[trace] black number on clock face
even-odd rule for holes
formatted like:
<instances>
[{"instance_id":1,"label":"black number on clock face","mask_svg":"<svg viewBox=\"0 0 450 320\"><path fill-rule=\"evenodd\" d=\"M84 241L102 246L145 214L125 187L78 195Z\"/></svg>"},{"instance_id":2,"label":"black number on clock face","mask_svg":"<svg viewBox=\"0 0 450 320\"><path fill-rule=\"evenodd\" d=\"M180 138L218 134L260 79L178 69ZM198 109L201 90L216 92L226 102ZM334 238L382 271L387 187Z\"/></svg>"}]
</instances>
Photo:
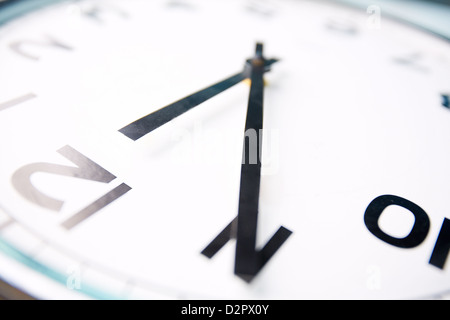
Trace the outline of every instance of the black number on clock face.
<instances>
[{"instance_id":1,"label":"black number on clock face","mask_svg":"<svg viewBox=\"0 0 450 320\"><path fill-rule=\"evenodd\" d=\"M266 1L260 1L262 0L257 1L251 0L253 1L247 1L245 5L246 9L247 10L252 13L258 15L262 16L263 18L267 18L272 16L275 14L276 10L272 3L270 3Z\"/></svg>"},{"instance_id":2,"label":"black number on clock face","mask_svg":"<svg viewBox=\"0 0 450 320\"><path fill-rule=\"evenodd\" d=\"M237 268L245 268L249 265L253 265L256 270L254 275L244 276L238 272L236 272L239 276L248 282L250 282L254 277L256 275L281 247L293 232L281 226L268 242L259 250L255 250L253 243L250 251L251 251L254 257L243 254L237 253L236 260ZM201 253L205 256L211 259L212 258L232 239L237 240L237 233L238 217L232 220L210 243ZM256 227L253 232L256 234ZM246 255L248 259L246 262ZM242 267L238 264L244 265Z\"/></svg>"},{"instance_id":3,"label":"black number on clock face","mask_svg":"<svg viewBox=\"0 0 450 320\"><path fill-rule=\"evenodd\" d=\"M72 51L73 49L71 46L58 40L55 38L50 36L46 36L36 40L25 40L15 41L9 44L12 51L25 58L36 61L40 60L40 55L36 54L36 51L39 51L39 48L47 48L58 49L68 51Z\"/></svg>"},{"instance_id":4,"label":"black number on clock face","mask_svg":"<svg viewBox=\"0 0 450 320\"><path fill-rule=\"evenodd\" d=\"M423 209L410 201L403 198L391 195L386 195L378 197L372 201L366 210L364 221L369 231L381 240L394 246L402 248L413 248L421 244L429 233L430 223L428 216ZM386 208L393 205L402 207L414 214L415 222L409 235L403 238L399 238L393 237L383 231L380 227L378 222L381 215Z\"/></svg>"},{"instance_id":5,"label":"black number on clock face","mask_svg":"<svg viewBox=\"0 0 450 320\"><path fill-rule=\"evenodd\" d=\"M444 269L447 258L449 253L450 247L450 219L445 218L443 223L431 257L429 261L429 264L433 265L441 269Z\"/></svg>"},{"instance_id":6,"label":"black number on clock face","mask_svg":"<svg viewBox=\"0 0 450 320\"><path fill-rule=\"evenodd\" d=\"M183 0L171 0L167 2L166 6L173 9L177 8L180 9L193 9L194 7L194 6L191 2Z\"/></svg>"},{"instance_id":7,"label":"black number on clock face","mask_svg":"<svg viewBox=\"0 0 450 320\"><path fill-rule=\"evenodd\" d=\"M420 207L414 203L406 199L392 195L384 195L378 197L371 202L367 208L364 217L364 221L369 231L379 239L386 243L396 247L407 249L415 248L422 244L428 235L430 227L430 221L426 212ZM391 206L399 206L409 211L414 216L415 220L414 224L409 234L402 238L394 237L383 231L379 224L380 217L385 209ZM433 250L429 263L430 264L440 269L444 269L445 264L450 250L450 220L445 218Z\"/></svg>"},{"instance_id":8,"label":"black number on clock face","mask_svg":"<svg viewBox=\"0 0 450 320\"><path fill-rule=\"evenodd\" d=\"M80 7L80 11L84 17L101 24L105 23L109 18L111 16L117 17L121 19L125 19L129 17L128 13L127 13L121 9L109 5L101 4L94 4L88 7Z\"/></svg>"}]
</instances>

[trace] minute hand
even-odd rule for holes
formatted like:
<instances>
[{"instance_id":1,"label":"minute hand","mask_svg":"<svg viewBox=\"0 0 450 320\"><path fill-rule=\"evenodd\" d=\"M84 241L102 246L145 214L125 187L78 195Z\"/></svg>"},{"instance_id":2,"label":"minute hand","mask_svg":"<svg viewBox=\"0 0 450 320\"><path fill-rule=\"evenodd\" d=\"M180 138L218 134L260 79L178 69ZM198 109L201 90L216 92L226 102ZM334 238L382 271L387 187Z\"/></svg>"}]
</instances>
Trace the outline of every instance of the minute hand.
<instances>
[{"instance_id":1,"label":"minute hand","mask_svg":"<svg viewBox=\"0 0 450 320\"><path fill-rule=\"evenodd\" d=\"M263 48L262 44L257 44L255 57L248 62L251 69L251 86L249 98L246 125L245 129L247 134L250 131L255 131L257 139L257 148L256 163L250 163L244 157L241 169L241 175L236 246L235 269L235 274L247 281L251 281L254 277L269 260L287 239L293 233L282 226L261 250L256 250L257 225L259 201L261 174L261 155L263 120L263 107L264 85L263 75L268 65L266 59L262 56ZM246 150L253 150L248 145L252 142L248 139L244 138L244 155L247 154ZM249 155L248 159L253 158Z\"/></svg>"}]
</instances>

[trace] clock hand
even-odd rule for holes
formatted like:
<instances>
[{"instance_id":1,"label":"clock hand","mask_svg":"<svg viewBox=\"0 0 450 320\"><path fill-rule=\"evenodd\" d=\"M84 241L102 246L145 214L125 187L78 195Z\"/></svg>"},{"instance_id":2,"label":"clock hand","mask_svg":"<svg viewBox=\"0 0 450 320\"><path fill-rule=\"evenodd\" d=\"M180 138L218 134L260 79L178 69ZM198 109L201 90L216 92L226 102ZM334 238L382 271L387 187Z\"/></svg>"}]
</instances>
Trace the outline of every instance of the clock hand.
<instances>
[{"instance_id":1,"label":"clock hand","mask_svg":"<svg viewBox=\"0 0 450 320\"><path fill-rule=\"evenodd\" d=\"M245 72L240 72L226 79L188 96L139 119L119 130L122 133L131 139L135 141L161 126L177 117L202 103L237 84L247 78Z\"/></svg>"},{"instance_id":2,"label":"clock hand","mask_svg":"<svg viewBox=\"0 0 450 320\"><path fill-rule=\"evenodd\" d=\"M251 86L249 98L245 132L249 130L256 131L257 140L257 159L256 163L249 163L244 159L241 169L241 179L240 186L239 207L237 221L236 247L235 266L235 274L247 281L251 281L254 277L288 238L292 232L281 226L261 251L256 250L257 221L261 175L261 157L263 118L263 102L264 86L263 75L267 66L268 61L271 65L275 60L266 60L263 56L263 44L257 44L255 57L248 61L251 72ZM250 145L250 140L244 138L244 153L249 154L245 150L251 150Z\"/></svg>"},{"instance_id":3,"label":"clock hand","mask_svg":"<svg viewBox=\"0 0 450 320\"><path fill-rule=\"evenodd\" d=\"M161 126L211 98L239 83L249 77L249 73L247 69L243 71L186 97L141 118L135 121L121 129L118 131L135 141ZM276 62L276 58L270 60L266 60L265 71L269 70L270 65Z\"/></svg>"}]
</instances>

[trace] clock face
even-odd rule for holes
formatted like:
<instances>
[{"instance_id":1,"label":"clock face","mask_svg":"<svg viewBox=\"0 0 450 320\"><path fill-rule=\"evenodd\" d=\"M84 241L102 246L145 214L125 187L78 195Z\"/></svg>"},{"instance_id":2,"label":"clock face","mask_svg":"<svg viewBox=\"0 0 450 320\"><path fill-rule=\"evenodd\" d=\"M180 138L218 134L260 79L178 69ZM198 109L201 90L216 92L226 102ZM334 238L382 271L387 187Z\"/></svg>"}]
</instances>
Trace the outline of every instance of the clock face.
<instances>
[{"instance_id":1,"label":"clock face","mask_svg":"<svg viewBox=\"0 0 450 320\"><path fill-rule=\"evenodd\" d=\"M450 148L450 112L448 102L450 78L450 46L448 41L384 17L377 5L361 11L327 1L145 0L78 1L48 1L51 5L31 9L31 0L1 8L0 12L27 12L0 26L0 261L3 280L38 298L251 299L301 299L305 298L384 299L437 297L449 292L450 271L446 262L450 244Z\"/></svg>"}]
</instances>

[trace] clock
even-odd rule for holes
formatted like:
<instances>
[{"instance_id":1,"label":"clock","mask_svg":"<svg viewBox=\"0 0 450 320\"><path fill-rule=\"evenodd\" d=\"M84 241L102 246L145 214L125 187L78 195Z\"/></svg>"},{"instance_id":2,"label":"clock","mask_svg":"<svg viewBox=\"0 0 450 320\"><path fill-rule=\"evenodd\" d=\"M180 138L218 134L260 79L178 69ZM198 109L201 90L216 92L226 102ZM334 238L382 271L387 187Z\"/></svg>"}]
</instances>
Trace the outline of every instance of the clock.
<instances>
[{"instance_id":1,"label":"clock","mask_svg":"<svg viewBox=\"0 0 450 320\"><path fill-rule=\"evenodd\" d=\"M450 246L450 106L450 55L447 5L412 3L409 16L398 17L398 3L331 1L285 0L274 1L202 0L82 0L78 1L18 0L0 2L0 271L2 294L5 298L70 299L414 299L448 297L450 272L447 260ZM435 8L447 23L429 24L440 20L436 14L424 21L423 16Z\"/></svg>"}]
</instances>

